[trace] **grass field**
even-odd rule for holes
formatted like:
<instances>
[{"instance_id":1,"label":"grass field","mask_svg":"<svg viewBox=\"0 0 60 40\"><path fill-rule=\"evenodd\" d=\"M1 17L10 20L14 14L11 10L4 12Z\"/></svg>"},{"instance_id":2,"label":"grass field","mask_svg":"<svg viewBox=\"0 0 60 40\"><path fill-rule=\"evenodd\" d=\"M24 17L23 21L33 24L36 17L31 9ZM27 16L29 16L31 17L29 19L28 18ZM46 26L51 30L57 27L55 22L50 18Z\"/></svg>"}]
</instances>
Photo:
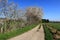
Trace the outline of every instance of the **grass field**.
<instances>
[{"instance_id":1,"label":"grass field","mask_svg":"<svg viewBox=\"0 0 60 40\"><path fill-rule=\"evenodd\" d=\"M53 38L56 40L60 40L60 23L46 23L47 26L52 34Z\"/></svg>"},{"instance_id":2,"label":"grass field","mask_svg":"<svg viewBox=\"0 0 60 40\"><path fill-rule=\"evenodd\" d=\"M60 31L60 23L47 23L50 27L54 28Z\"/></svg>"},{"instance_id":3,"label":"grass field","mask_svg":"<svg viewBox=\"0 0 60 40\"><path fill-rule=\"evenodd\" d=\"M0 40L5 40L9 38L14 37L23 33L29 30L30 30L36 26L38 24L34 24L27 26L23 28L15 30L15 31L3 34L0 34Z\"/></svg>"}]
</instances>

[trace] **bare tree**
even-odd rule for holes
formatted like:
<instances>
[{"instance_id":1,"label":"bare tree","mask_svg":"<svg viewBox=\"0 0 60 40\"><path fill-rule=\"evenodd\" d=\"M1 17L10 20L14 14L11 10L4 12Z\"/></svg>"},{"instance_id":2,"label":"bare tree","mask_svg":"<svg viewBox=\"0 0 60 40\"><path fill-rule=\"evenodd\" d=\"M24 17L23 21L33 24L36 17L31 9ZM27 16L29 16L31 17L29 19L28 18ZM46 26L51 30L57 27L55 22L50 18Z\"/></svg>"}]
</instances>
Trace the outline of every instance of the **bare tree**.
<instances>
[{"instance_id":1,"label":"bare tree","mask_svg":"<svg viewBox=\"0 0 60 40\"><path fill-rule=\"evenodd\" d=\"M26 14L25 14L27 18L27 20L30 24L42 19L42 13L43 15L41 8L31 7L29 8L27 8Z\"/></svg>"},{"instance_id":2,"label":"bare tree","mask_svg":"<svg viewBox=\"0 0 60 40\"><path fill-rule=\"evenodd\" d=\"M8 8L9 9L8 14L9 12L9 18L12 19L16 19L18 15L17 12L17 4L13 3L11 3Z\"/></svg>"},{"instance_id":3,"label":"bare tree","mask_svg":"<svg viewBox=\"0 0 60 40\"><path fill-rule=\"evenodd\" d=\"M14 3L10 3L8 6L8 0L1 0L0 4L1 2L1 8L3 15L4 13L5 19L6 17L8 21L5 21L4 26L5 24L4 29L3 27L1 31L4 31L2 32L7 31L7 27L9 29L10 28L9 24L10 26L10 21L8 20L14 19L14 23L18 16L17 13L17 5ZM7 23L6 24L6 22L7 22Z\"/></svg>"},{"instance_id":4,"label":"bare tree","mask_svg":"<svg viewBox=\"0 0 60 40\"><path fill-rule=\"evenodd\" d=\"M7 3L8 3L8 0L0 0L0 3L1 5L0 5L0 8L1 8L2 12L4 14L4 16L7 16L7 9L6 8L7 8ZM1 29L2 32L6 31L6 24L5 24L5 27L3 27ZM5 22L5 23L7 23Z\"/></svg>"},{"instance_id":5,"label":"bare tree","mask_svg":"<svg viewBox=\"0 0 60 40\"><path fill-rule=\"evenodd\" d=\"M7 14L7 8L6 10L7 6L8 0L1 0L0 4L1 4L2 11L6 17Z\"/></svg>"}]
</instances>

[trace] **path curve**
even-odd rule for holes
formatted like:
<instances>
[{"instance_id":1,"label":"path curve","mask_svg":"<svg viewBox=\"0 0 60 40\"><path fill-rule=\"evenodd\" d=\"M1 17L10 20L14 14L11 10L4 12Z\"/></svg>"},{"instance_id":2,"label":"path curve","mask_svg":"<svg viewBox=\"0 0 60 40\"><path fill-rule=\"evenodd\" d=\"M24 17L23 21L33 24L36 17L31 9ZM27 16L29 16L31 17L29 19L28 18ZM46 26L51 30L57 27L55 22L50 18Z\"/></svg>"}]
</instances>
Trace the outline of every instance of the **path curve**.
<instances>
[{"instance_id":1,"label":"path curve","mask_svg":"<svg viewBox=\"0 0 60 40\"><path fill-rule=\"evenodd\" d=\"M7 40L44 40L44 32L42 24L41 27L38 32L37 30L40 25L38 25L38 26L27 32L23 34L10 39Z\"/></svg>"}]
</instances>

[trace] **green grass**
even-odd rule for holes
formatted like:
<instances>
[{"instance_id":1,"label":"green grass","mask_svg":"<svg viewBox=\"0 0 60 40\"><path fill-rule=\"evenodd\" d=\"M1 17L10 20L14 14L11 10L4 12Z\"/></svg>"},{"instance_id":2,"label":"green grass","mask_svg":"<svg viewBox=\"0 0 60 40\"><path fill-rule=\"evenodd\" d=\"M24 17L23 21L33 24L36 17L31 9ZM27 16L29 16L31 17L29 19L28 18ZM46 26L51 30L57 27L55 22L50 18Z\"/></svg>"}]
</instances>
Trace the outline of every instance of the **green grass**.
<instances>
[{"instance_id":1,"label":"green grass","mask_svg":"<svg viewBox=\"0 0 60 40\"><path fill-rule=\"evenodd\" d=\"M30 30L36 26L37 26L37 24L33 24L28 26L27 26L23 28L19 29L16 30L8 33L2 34L0 34L0 40L7 40L9 38L14 37L23 33L28 31L29 30Z\"/></svg>"},{"instance_id":2,"label":"green grass","mask_svg":"<svg viewBox=\"0 0 60 40\"><path fill-rule=\"evenodd\" d=\"M60 31L60 23L49 23L47 24L51 26L51 27L56 29Z\"/></svg>"},{"instance_id":3,"label":"green grass","mask_svg":"<svg viewBox=\"0 0 60 40\"><path fill-rule=\"evenodd\" d=\"M46 26L47 25L43 25L44 30L45 34L45 40L53 40L53 37L50 31Z\"/></svg>"}]
</instances>

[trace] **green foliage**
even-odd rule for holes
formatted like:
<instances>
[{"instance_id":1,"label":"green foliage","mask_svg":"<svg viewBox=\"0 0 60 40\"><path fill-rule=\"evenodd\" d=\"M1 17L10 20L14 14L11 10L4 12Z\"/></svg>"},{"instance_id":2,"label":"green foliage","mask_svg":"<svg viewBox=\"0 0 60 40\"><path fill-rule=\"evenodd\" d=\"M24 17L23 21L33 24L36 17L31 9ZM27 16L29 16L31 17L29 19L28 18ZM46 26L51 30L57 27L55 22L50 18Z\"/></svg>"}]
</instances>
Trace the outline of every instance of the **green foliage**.
<instances>
[{"instance_id":1,"label":"green foliage","mask_svg":"<svg viewBox=\"0 0 60 40\"><path fill-rule=\"evenodd\" d=\"M53 37L50 31L45 24L44 26L43 24L45 35L45 40L53 40Z\"/></svg>"},{"instance_id":2,"label":"green foliage","mask_svg":"<svg viewBox=\"0 0 60 40\"><path fill-rule=\"evenodd\" d=\"M42 19L42 23L49 23L49 20L47 19Z\"/></svg>"},{"instance_id":3,"label":"green foliage","mask_svg":"<svg viewBox=\"0 0 60 40\"><path fill-rule=\"evenodd\" d=\"M34 24L27 26L23 28L15 30L11 32L3 34L0 34L0 40L5 40L9 38L14 37L23 33L29 30L30 30L36 26L38 24Z\"/></svg>"}]
</instances>

